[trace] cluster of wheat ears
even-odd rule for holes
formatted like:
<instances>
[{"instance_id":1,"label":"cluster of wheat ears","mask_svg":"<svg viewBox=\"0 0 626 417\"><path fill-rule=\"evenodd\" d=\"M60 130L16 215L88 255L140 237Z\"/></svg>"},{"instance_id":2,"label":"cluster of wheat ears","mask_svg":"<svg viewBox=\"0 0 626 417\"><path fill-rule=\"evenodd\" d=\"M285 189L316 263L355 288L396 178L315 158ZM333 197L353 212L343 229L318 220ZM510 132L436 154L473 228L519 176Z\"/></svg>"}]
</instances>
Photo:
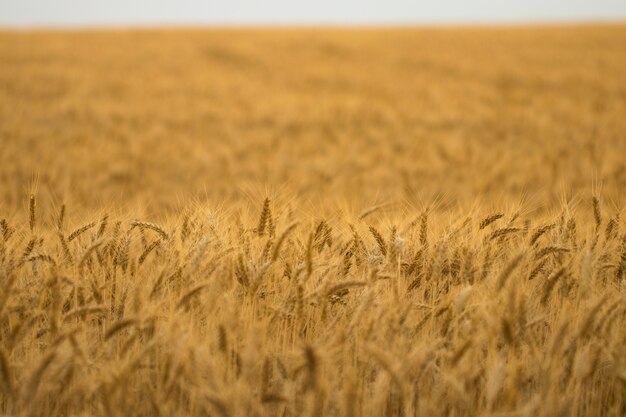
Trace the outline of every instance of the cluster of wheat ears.
<instances>
[{"instance_id":1,"label":"cluster of wheat ears","mask_svg":"<svg viewBox=\"0 0 626 417\"><path fill-rule=\"evenodd\" d=\"M473 28L170 30L0 31L0 416L413 417L554 417L626 417L626 34L625 24L592 26Z\"/></svg>"},{"instance_id":2,"label":"cluster of wheat ears","mask_svg":"<svg viewBox=\"0 0 626 417\"><path fill-rule=\"evenodd\" d=\"M524 217L521 213L477 213L466 217L428 211L387 218L378 205L352 218L310 219L288 205L276 205L268 198L253 210L233 212L196 208L161 223L103 215L84 224L69 225L64 206L48 222L38 212L36 196L30 196L28 215L0 221L0 412L4 415L57 416L73 415L194 416L476 416L624 416L626 409L626 229L618 211L606 214L598 197L574 210L569 207L550 215Z\"/></svg>"}]
</instances>

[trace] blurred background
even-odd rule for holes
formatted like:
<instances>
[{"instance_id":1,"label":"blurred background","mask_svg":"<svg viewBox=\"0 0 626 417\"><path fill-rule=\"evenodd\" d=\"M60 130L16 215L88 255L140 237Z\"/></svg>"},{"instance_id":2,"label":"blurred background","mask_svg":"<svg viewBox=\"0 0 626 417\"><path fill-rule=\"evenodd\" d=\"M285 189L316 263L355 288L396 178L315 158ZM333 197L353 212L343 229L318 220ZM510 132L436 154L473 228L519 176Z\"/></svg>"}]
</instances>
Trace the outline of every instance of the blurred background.
<instances>
[{"instance_id":1,"label":"blurred background","mask_svg":"<svg viewBox=\"0 0 626 417\"><path fill-rule=\"evenodd\" d=\"M525 203L545 208L582 195L587 197L603 183L605 196L618 202L626 186L626 28L626 0L437 1L431 2L365 0L297 2L283 0L249 1L68 1L0 0L0 97L0 208L11 213L22 211L28 195L36 188L41 204L68 204L92 210L107 206L138 205L153 213L168 213L191 201L261 202L266 194L282 195L317 206L333 207L336 199L360 207L389 201L415 206L438 200L440 207L474 204L477 200L495 205Z\"/></svg>"},{"instance_id":2,"label":"blurred background","mask_svg":"<svg viewBox=\"0 0 626 417\"><path fill-rule=\"evenodd\" d=\"M613 21L626 18L626 0L498 0L442 0L434 2L403 0L324 0L314 1L266 0L261 2L252 0L209 1L199 0L166 1L162 0L111 0L107 1L89 0L1 0L0 5L0 26L28 26L153 25L290 25L315 24L352 25L372 24L387 25L406 24L501 23L583 21Z\"/></svg>"}]
</instances>

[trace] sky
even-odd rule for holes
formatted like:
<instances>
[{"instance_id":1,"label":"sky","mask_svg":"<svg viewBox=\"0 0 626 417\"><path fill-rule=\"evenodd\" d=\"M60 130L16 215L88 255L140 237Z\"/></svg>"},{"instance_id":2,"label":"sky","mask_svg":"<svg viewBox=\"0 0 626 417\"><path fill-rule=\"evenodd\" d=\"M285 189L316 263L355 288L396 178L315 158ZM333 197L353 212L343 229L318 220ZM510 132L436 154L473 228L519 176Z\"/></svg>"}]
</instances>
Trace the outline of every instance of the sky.
<instances>
[{"instance_id":1,"label":"sky","mask_svg":"<svg viewBox=\"0 0 626 417\"><path fill-rule=\"evenodd\" d=\"M249 25L391 25L502 23L587 22L610 21L626 21L626 0L433 0L429 1L409 0L214 0L0 0L0 27L67 26L139 26L192 25L196 26Z\"/></svg>"}]
</instances>

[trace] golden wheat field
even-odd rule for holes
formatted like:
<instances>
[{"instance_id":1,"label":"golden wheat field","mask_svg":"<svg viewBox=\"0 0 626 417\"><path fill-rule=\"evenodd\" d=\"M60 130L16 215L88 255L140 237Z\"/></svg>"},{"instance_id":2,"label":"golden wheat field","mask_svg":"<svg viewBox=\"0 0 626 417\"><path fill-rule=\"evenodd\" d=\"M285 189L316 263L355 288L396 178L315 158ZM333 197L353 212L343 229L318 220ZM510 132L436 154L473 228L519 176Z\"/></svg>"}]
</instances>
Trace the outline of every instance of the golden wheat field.
<instances>
[{"instance_id":1,"label":"golden wheat field","mask_svg":"<svg viewBox=\"0 0 626 417\"><path fill-rule=\"evenodd\" d=\"M331 29L44 31L0 32L0 414L8 416L546 416L625 416L626 404L626 26L345 30Z\"/></svg>"}]
</instances>

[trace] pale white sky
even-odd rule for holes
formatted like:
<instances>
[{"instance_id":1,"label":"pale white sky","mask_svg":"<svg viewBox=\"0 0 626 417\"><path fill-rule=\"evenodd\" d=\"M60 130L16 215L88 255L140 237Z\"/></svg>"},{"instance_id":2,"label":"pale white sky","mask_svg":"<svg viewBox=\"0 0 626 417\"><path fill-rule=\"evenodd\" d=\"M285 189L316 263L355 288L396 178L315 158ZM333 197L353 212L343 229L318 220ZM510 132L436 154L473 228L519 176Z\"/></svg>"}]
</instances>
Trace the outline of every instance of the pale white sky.
<instances>
[{"instance_id":1,"label":"pale white sky","mask_svg":"<svg viewBox=\"0 0 626 417\"><path fill-rule=\"evenodd\" d=\"M412 0L237 0L4 0L0 0L0 26L86 26L169 25L237 25L241 24L268 25L329 24L329 25L473 23L547 22L580 21L626 21L626 0L436 0L426 1Z\"/></svg>"}]
</instances>

